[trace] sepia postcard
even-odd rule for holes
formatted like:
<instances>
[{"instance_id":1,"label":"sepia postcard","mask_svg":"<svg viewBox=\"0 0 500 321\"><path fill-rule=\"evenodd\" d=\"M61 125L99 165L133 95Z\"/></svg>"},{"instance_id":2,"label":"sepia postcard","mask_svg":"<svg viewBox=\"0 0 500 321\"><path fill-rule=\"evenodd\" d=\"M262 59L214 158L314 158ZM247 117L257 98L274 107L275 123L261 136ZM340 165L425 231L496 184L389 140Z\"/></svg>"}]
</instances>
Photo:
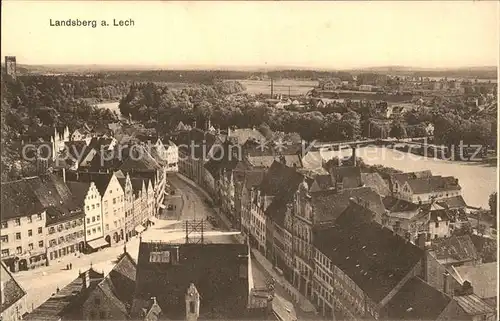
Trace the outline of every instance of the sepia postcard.
<instances>
[{"instance_id":1,"label":"sepia postcard","mask_svg":"<svg viewBox=\"0 0 500 321\"><path fill-rule=\"evenodd\" d=\"M266 320L289 321L329 320L498 321L498 103L500 3L496 1L41 1L7 0L1 2L1 228L0 321L133 320L147 321Z\"/></svg>"}]
</instances>

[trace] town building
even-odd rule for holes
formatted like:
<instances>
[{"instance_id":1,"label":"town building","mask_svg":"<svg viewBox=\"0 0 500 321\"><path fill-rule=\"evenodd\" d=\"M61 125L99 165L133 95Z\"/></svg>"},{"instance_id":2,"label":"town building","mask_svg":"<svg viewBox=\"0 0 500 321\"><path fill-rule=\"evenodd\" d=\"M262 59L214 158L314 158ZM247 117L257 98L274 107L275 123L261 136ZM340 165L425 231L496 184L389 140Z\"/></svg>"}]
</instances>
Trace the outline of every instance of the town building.
<instances>
[{"instance_id":1,"label":"town building","mask_svg":"<svg viewBox=\"0 0 500 321\"><path fill-rule=\"evenodd\" d=\"M104 240L111 245L115 244L121 241L125 240L125 200L124 191L115 173L77 172L70 176L68 172L68 181L89 182L93 182L97 188L101 197L102 219Z\"/></svg>"},{"instance_id":2,"label":"town building","mask_svg":"<svg viewBox=\"0 0 500 321\"><path fill-rule=\"evenodd\" d=\"M451 276L462 286L466 281L472 286L472 293L484 300L494 307L497 305L498 295L497 291L498 265L497 261L475 265L453 266L449 271ZM452 289L456 291L458 289Z\"/></svg>"},{"instance_id":3,"label":"town building","mask_svg":"<svg viewBox=\"0 0 500 321\"><path fill-rule=\"evenodd\" d=\"M84 209L85 213L84 225L85 241L85 252L91 252L109 245L104 239L104 234L101 199L101 196L96 186L93 182L78 182L68 181L67 185L75 198L76 203Z\"/></svg>"},{"instance_id":4,"label":"town building","mask_svg":"<svg viewBox=\"0 0 500 321\"><path fill-rule=\"evenodd\" d=\"M132 236L135 226L133 221L134 215L134 205L135 199L131 181L130 176L127 172L126 176L122 171L116 171L115 174L124 192L124 199L125 221L125 241L127 242Z\"/></svg>"},{"instance_id":5,"label":"town building","mask_svg":"<svg viewBox=\"0 0 500 321\"><path fill-rule=\"evenodd\" d=\"M131 317L135 319L144 319L154 305L155 314L161 319L180 320L241 320L245 319L262 320L277 320L272 308L273 294L272 289L256 289L253 284L251 259L248 246L243 244L176 244L153 242L141 242L137 264L135 296L132 304Z\"/></svg>"},{"instance_id":6,"label":"town building","mask_svg":"<svg viewBox=\"0 0 500 321\"><path fill-rule=\"evenodd\" d=\"M237 178L235 188L235 214L238 219L239 217L240 225L240 229L244 236L248 236L250 232L251 212L251 192L260 185L265 174L265 170L234 171L234 174Z\"/></svg>"},{"instance_id":7,"label":"town building","mask_svg":"<svg viewBox=\"0 0 500 321\"><path fill-rule=\"evenodd\" d=\"M0 293L1 297L0 308L0 319L3 321L20 321L27 310L26 301L27 293L18 283L10 272L8 267L2 262L0 269Z\"/></svg>"},{"instance_id":8,"label":"town building","mask_svg":"<svg viewBox=\"0 0 500 321\"><path fill-rule=\"evenodd\" d=\"M74 203L73 196L63 180L53 175L43 175L41 176L25 178L17 181L2 183L2 226L1 230L2 244L2 261L14 272L25 270L48 264L50 260L54 259L54 255L61 256L74 252L81 251L84 243L83 209ZM56 242L48 242L54 240L52 236L57 236ZM63 223L63 228L58 226Z\"/></svg>"},{"instance_id":9,"label":"town building","mask_svg":"<svg viewBox=\"0 0 500 321\"><path fill-rule=\"evenodd\" d=\"M422 262L425 254L421 249L413 245L391 231L381 226L373 220L374 212L352 202L350 207L343 212L331 226L316 229L314 233L314 274L313 299L322 310L324 316L331 316L334 312L337 319L384 319L386 305L393 299L397 292L409 280L418 276L422 276Z\"/></svg>"}]
</instances>

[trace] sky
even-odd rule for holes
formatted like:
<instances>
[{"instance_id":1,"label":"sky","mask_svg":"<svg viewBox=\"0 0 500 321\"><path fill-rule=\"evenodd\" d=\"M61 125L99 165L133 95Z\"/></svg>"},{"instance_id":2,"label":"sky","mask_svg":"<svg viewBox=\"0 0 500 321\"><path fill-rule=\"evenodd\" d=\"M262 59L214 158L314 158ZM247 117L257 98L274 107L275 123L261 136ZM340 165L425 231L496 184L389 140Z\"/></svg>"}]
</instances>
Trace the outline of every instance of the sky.
<instances>
[{"instance_id":1,"label":"sky","mask_svg":"<svg viewBox=\"0 0 500 321\"><path fill-rule=\"evenodd\" d=\"M180 2L88 1L41 1L3 0L2 5L1 55L15 55L19 64L140 65L169 67L196 66L221 67L268 67L279 66L342 69L393 65L432 68L441 68L471 66L497 66L499 57L499 1L391 1L357 2L353 1L289 2L200 2L184 1ZM50 20L97 20L98 27L50 27ZM112 27L113 19L120 20L133 19L134 27ZM101 20L106 20L111 26L101 27Z\"/></svg>"}]
</instances>

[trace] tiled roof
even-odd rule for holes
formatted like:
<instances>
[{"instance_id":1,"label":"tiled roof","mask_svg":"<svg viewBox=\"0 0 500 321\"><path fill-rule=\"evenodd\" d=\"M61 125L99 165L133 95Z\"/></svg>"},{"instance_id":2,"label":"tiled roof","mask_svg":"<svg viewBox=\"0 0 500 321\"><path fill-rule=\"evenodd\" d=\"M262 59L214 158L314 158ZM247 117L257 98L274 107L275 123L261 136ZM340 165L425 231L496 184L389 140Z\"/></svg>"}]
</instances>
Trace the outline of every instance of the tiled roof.
<instances>
[{"instance_id":1,"label":"tiled roof","mask_svg":"<svg viewBox=\"0 0 500 321\"><path fill-rule=\"evenodd\" d=\"M488 314L494 315L495 309L488 304L483 300L475 294L460 296L455 296L454 299L458 304L468 315L473 316Z\"/></svg>"},{"instance_id":2,"label":"tiled roof","mask_svg":"<svg viewBox=\"0 0 500 321\"><path fill-rule=\"evenodd\" d=\"M106 191L107 188L113 175L114 174L108 173L85 172L80 172L78 175L78 179L75 178L77 177L71 176L71 178L68 174L68 180L82 182L94 182L101 196L102 197Z\"/></svg>"},{"instance_id":3,"label":"tiled roof","mask_svg":"<svg viewBox=\"0 0 500 321\"><path fill-rule=\"evenodd\" d=\"M450 209L463 208L467 207L467 205L465 201L461 195L457 196L455 196L443 199L440 199L437 203L446 208Z\"/></svg>"},{"instance_id":4,"label":"tiled roof","mask_svg":"<svg viewBox=\"0 0 500 321\"><path fill-rule=\"evenodd\" d=\"M121 170L127 171L131 170L138 171L154 171L160 169L161 167L155 159L151 155L143 146L135 145L135 147L130 149L128 158L124 160L123 164L120 167Z\"/></svg>"},{"instance_id":5,"label":"tiled roof","mask_svg":"<svg viewBox=\"0 0 500 321\"><path fill-rule=\"evenodd\" d=\"M383 198L383 203L386 209L390 212L396 213L403 212L411 212L415 211L419 209L419 205L407 201L392 197L393 196L387 196Z\"/></svg>"},{"instance_id":6,"label":"tiled roof","mask_svg":"<svg viewBox=\"0 0 500 321\"><path fill-rule=\"evenodd\" d=\"M149 301L151 297L156 297L165 317L172 320L179 320L185 318L185 295L190 283L194 284L201 296L200 319L236 319L244 313L248 302L249 288L248 274L243 274L247 277L240 277L241 273L240 269L248 268L248 249L246 245L238 244L179 244L157 243L140 243L137 267L136 288L134 302ZM168 257L165 253L164 258L169 258L170 263L160 263L150 262L150 252L164 252L169 251ZM134 311L138 308L135 302Z\"/></svg>"},{"instance_id":7,"label":"tiled roof","mask_svg":"<svg viewBox=\"0 0 500 321\"><path fill-rule=\"evenodd\" d=\"M387 316L389 320L409 320L413 321L422 320L436 320L450 303L453 300L449 296L434 288L418 277L414 277L409 280L403 286L386 305Z\"/></svg>"},{"instance_id":8,"label":"tiled roof","mask_svg":"<svg viewBox=\"0 0 500 321\"><path fill-rule=\"evenodd\" d=\"M126 315L128 315L132 305L136 283L136 263L129 254L126 252L120 256L116 264L110 272L98 286L108 298L120 311Z\"/></svg>"},{"instance_id":9,"label":"tiled roof","mask_svg":"<svg viewBox=\"0 0 500 321\"><path fill-rule=\"evenodd\" d=\"M363 186L371 187L373 189L380 195L383 196L387 196L391 195L391 192L387 183L386 182L379 173L361 173L361 179Z\"/></svg>"},{"instance_id":10,"label":"tiled roof","mask_svg":"<svg viewBox=\"0 0 500 321\"><path fill-rule=\"evenodd\" d=\"M263 141L266 139L265 138L258 130L249 128L244 128L242 129L237 129L231 130L229 137L235 137L237 140L237 144L241 145L245 144L246 140L253 139L257 141Z\"/></svg>"},{"instance_id":11,"label":"tiled roof","mask_svg":"<svg viewBox=\"0 0 500 321\"><path fill-rule=\"evenodd\" d=\"M392 180L396 181L402 186L407 181L411 179L426 178L428 178L432 176L432 172L429 170L425 170L427 171L423 171L404 173L400 173L392 174L390 175Z\"/></svg>"},{"instance_id":12,"label":"tiled roof","mask_svg":"<svg viewBox=\"0 0 500 321\"><path fill-rule=\"evenodd\" d=\"M24 290L17 282L3 262L1 262L1 269L0 278L3 285L2 292L3 290L2 296L3 300L0 306L0 313L1 313L26 296L26 292Z\"/></svg>"},{"instance_id":13,"label":"tiled roof","mask_svg":"<svg viewBox=\"0 0 500 321\"><path fill-rule=\"evenodd\" d=\"M40 306L23 318L23 320L32 321L58 321L63 319L75 320L82 319L82 313L81 308L83 303L102 280L105 276L102 274L97 272L91 268L91 269L83 273L62 289L57 293L54 294ZM85 273L89 273L90 286L86 289L82 275Z\"/></svg>"},{"instance_id":14,"label":"tiled roof","mask_svg":"<svg viewBox=\"0 0 500 321\"><path fill-rule=\"evenodd\" d=\"M299 184L304 180L304 176L296 171L294 168L285 165L275 160L271 166L264 177L259 187L262 194L269 196L274 196L279 194L283 192L288 193L292 193L296 191Z\"/></svg>"},{"instance_id":15,"label":"tiled roof","mask_svg":"<svg viewBox=\"0 0 500 321\"><path fill-rule=\"evenodd\" d=\"M453 177L434 176L430 178L425 178L411 179L407 181L413 193L418 194L435 193L435 192L455 190L460 190L461 188L457 180Z\"/></svg>"},{"instance_id":16,"label":"tiled roof","mask_svg":"<svg viewBox=\"0 0 500 321\"><path fill-rule=\"evenodd\" d=\"M469 235L465 235L463 236L454 236L447 238L441 238L433 240L431 246L438 260L444 260L449 263L456 262L464 261L477 260L478 254L471 239Z\"/></svg>"},{"instance_id":17,"label":"tiled roof","mask_svg":"<svg viewBox=\"0 0 500 321\"><path fill-rule=\"evenodd\" d=\"M458 280L461 284L465 281L470 282L474 290L475 294L482 298L489 298L497 296L497 289L498 263L496 262L487 263L473 266L462 266L454 267Z\"/></svg>"},{"instance_id":18,"label":"tiled roof","mask_svg":"<svg viewBox=\"0 0 500 321\"><path fill-rule=\"evenodd\" d=\"M88 192L91 185L91 183L89 182L73 182L67 181L66 183L72 193L73 194L78 205L83 206Z\"/></svg>"},{"instance_id":19,"label":"tiled roof","mask_svg":"<svg viewBox=\"0 0 500 321\"><path fill-rule=\"evenodd\" d=\"M331 259L332 263L350 277L374 302L378 303L387 296L402 279L413 269L424 256L424 252L419 248L408 242L388 229L370 220L364 208L359 207L359 215L354 211L343 213L332 228L320 229L315 232L314 243L315 247Z\"/></svg>"},{"instance_id":20,"label":"tiled roof","mask_svg":"<svg viewBox=\"0 0 500 321\"><path fill-rule=\"evenodd\" d=\"M331 176L328 174L326 175L319 175L315 176L314 181L317 185L318 186L318 190L315 190L311 189L311 192L321 191L323 190L327 190L334 187Z\"/></svg>"},{"instance_id":21,"label":"tiled roof","mask_svg":"<svg viewBox=\"0 0 500 321\"><path fill-rule=\"evenodd\" d=\"M1 207L2 219L10 219L39 213L44 210L53 209L52 213L57 213L57 216L51 215L47 215L47 222L57 221L66 217L82 214L82 209L77 204L69 189L62 179L52 174L35 177L27 178L20 180L6 183L2 183L2 198Z\"/></svg>"},{"instance_id":22,"label":"tiled roof","mask_svg":"<svg viewBox=\"0 0 500 321\"><path fill-rule=\"evenodd\" d=\"M385 213L385 209L383 205L381 197L372 189L368 187L361 187L359 188L343 190L341 192L337 192L334 190L329 190L311 193L315 221L319 223L333 221L338 218L343 211L347 208L350 203L350 198L354 198L367 204L373 212L380 216Z\"/></svg>"},{"instance_id":23,"label":"tiled roof","mask_svg":"<svg viewBox=\"0 0 500 321\"><path fill-rule=\"evenodd\" d=\"M84 150L88 147L85 141L68 141L70 142L65 142L65 149L66 151L73 159L78 160L79 155L80 157L84 154Z\"/></svg>"}]
</instances>

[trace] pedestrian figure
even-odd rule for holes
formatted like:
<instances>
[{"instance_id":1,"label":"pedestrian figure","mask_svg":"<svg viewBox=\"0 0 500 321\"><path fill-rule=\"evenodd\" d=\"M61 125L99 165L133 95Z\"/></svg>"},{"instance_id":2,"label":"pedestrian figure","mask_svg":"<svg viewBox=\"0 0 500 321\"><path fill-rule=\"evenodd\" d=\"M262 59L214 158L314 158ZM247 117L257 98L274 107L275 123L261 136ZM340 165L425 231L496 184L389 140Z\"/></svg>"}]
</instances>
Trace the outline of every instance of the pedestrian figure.
<instances>
[{"instance_id":1,"label":"pedestrian figure","mask_svg":"<svg viewBox=\"0 0 500 321\"><path fill-rule=\"evenodd\" d=\"M70 263L69 268L70 266L70 271L72 268L72 263Z\"/></svg>"},{"instance_id":2,"label":"pedestrian figure","mask_svg":"<svg viewBox=\"0 0 500 321\"><path fill-rule=\"evenodd\" d=\"M67 264L67 270L71 269L69 268L69 264Z\"/></svg>"}]
</instances>

